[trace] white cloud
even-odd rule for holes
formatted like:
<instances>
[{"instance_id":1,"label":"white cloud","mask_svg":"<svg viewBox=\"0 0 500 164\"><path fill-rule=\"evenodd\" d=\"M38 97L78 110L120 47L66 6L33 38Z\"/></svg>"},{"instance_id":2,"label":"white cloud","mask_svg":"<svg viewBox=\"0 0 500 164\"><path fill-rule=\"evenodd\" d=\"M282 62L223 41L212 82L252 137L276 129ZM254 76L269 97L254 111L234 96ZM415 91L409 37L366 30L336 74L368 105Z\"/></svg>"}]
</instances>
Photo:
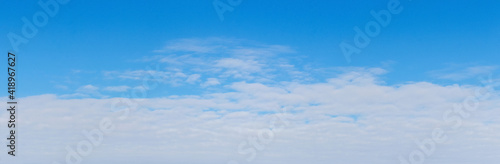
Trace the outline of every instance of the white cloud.
<instances>
[{"instance_id":1,"label":"white cloud","mask_svg":"<svg viewBox=\"0 0 500 164\"><path fill-rule=\"evenodd\" d=\"M238 40L219 38L214 37L212 38L201 39L197 38L187 38L175 40L168 42L167 45L162 48L163 49L156 50L153 52L160 52L158 53L167 52L176 52L180 51L182 52L203 53L213 53L219 51L225 47L222 45L232 44L232 42L236 42Z\"/></svg>"},{"instance_id":2,"label":"white cloud","mask_svg":"<svg viewBox=\"0 0 500 164\"><path fill-rule=\"evenodd\" d=\"M294 53L295 51L289 47L288 46L276 45L268 45L258 48L246 48L242 47L236 48L230 50L233 54L242 55L273 55L281 53Z\"/></svg>"},{"instance_id":3,"label":"white cloud","mask_svg":"<svg viewBox=\"0 0 500 164\"><path fill-rule=\"evenodd\" d=\"M175 86L178 85L184 81L187 76L186 74L182 72L183 71L178 69L168 70L163 70L157 69L159 70L145 70L123 71L106 71L104 72L104 76L109 79L117 78L122 79L131 80L148 81L152 81L164 84L167 83Z\"/></svg>"},{"instance_id":4,"label":"white cloud","mask_svg":"<svg viewBox=\"0 0 500 164\"><path fill-rule=\"evenodd\" d=\"M463 164L480 159L486 161L500 161L500 157L493 153L500 151L500 121L499 116L500 95L494 91L489 99L481 100L477 111L463 121L463 129L452 131L442 115L470 95L478 94L473 90L480 86L441 85L425 82L414 82L388 86L378 77L388 72L380 68L342 67L323 69L301 68L271 55L294 52L285 46L268 45L252 46L242 46L240 41L211 39L203 40L191 39L173 41L157 52L176 53L181 55L155 56L157 63L169 63L165 68L153 70L108 71L103 74L111 78L142 80L148 76L152 79L171 84L184 83L200 85L203 95L167 95L157 98L125 99L135 103L138 107L131 110L128 119L124 121L114 120L118 128L106 137L103 145L95 149L93 156L85 157L89 162L102 161L109 163L122 163L138 161L152 163L161 163L168 161L175 163L226 163L230 158L242 161L249 156L237 153L239 145L250 137L256 137L260 129L269 129L269 124L280 107L286 106L291 124L275 136L275 140L262 151L258 151L255 163L399 163L398 156L406 156L418 147L413 141L430 137L432 130L437 127L445 128L451 141L437 146L438 150L428 159L427 163L454 163ZM25 105L24 145L26 156L41 157L39 162L52 163L46 159L63 159L65 145L74 145L82 139L81 130L95 128L100 118L109 117L114 118L120 110L111 108L112 103L122 99L117 98L85 99L66 99L76 97L83 97L98 93L99 87L88 85L79 88L75 94L58 96L46 95L27 97L22 100L31 103ZM487 73L483 70L495 70L495 66L465 68L461 74L443 73L439 77L450 79L462 79ZM323 74L325 81L303 80L310 78L309 73ZM0 122L6 122L7 113L2 110ZM200 55L199 53L224 54L217 57ZM289 73L293 78L274 78ZM146 88L140 86L133 89L148 92ZM217 86L228 90L213 92ZM121 156L131 157L122 160ZM218 41L227 43L217 45ZM43 158L39 152L45 152Z\"/></svg>"},{"instance_id":5,"label":"white cloud","mask_svg":"<svg viewBox=\"0 0 500 164\"><path fill-rule=\"evenodd\" d=\"M88 93L92 93L98 91L99 88L95 86L91 85L87 85L80 87L75 91L79 92Z\"/></svg>"},{"instance_id":6,"label":"white cloud","mask_svg":"<svg viewBox=\"0 0 500 164\"><path fill-rule=\"evenodd\" d=\"M202 87L206 87L210 86L219 85L220 83L218 79L216 78L209 78L202 84L201 85Z\"/></svg>"},{"instance_id":7,"label":"white cloud","mask_svg":"<svg viewBox=\"0 0 500 164\"><path fill-rule=\"evenodd\" d=\"M132 71L106 71L104 72L104 76L108 78L118 78L125 79L142 80L143 78L152 76L161 79L167 78L171 76L174 76L175 73L173 72L168 72L156 70L136 70Z\"/></svg>"},{"instance_id":8,"label":"white cloud","mask_svg":"<svg viewBox=\"0 0 500 164\"><path fill-rule=\"evenodd\" d=\"M191 84L197 81L198 81L201 76L202 75L197 74L193 74L189 76L186 80L186 82L191 83Z\"/></svg>"},{"instance_id":9,"label":"white cloud","mask_svg":"<svg viewBox=\"0 0 500 164\"><path fill-rule=\"evenodd\" d=\"M82 86L76 89L75 92L76 93L61 95L61 98L84 98L93 97L106 98L109 96L101 94L99 91L99 87L90 84L88 85Z\"/></svg>"},{"instance_id":10,"label":"white cloud","mask_svg":"<svg viewBox=\"0 0 500 164\"><path fill-rule=\"evenodd\" d=\"M255 60L249 59L243 60L245 59L229 58L224 58L216 61L214 66L218 68L222 68L223 70L222 76L225 77L241 78L248 79L252 79L256 78L252 75L255 74L265 74L265 73L262 68L264 65Z\"/></svg>"},{"instance_id":11,"label":"white cloud","mask_svg":"<svg viewBox=\"0 0 500 164\"><path fill-rule=\"evenodd\" d=\"M124 92L130 89L130 87L128 86L109 86L103 89L106 91L117 92Z\"/></svg>"},{"instance_id":12,"label":"white cloud","mask_svg":"<svg viewBox=\"0 0 500 164\"><path fill-rule=\"evenodd\" d=\"M252 72L256 72L261 70L261 67L259 63L255 61L251 60L246 60L246 61L239 59L229 58L225 58L223 59L217 60L215 66L229 69L234 69Z\"/></svg>"},{"instance_id":13,"label":"white cloud","mask_svg":"<svg viewBox=\"0 0 500 164\"><path fill-rule=\"evenodd\" d=\"M280 106L286 106L290 123L283 131L275 134L274 140L261 151L257 151L257 157L254 163L312 163L324 164L333 162L344 163L398 163L398 155L406 156L418 147L413 141L431 137L432 130L437 127L445 129L450 141L436 146L436 151L425 163L449 163L466 164L470 161L500 161L500 157L495 153L500 151L500 117L500 95L496 92L492 92L490 98L480 101L477 109L470 117L463 120L463 127L459 130L450 130L450 125L443 121L443 113L448 110L453 110L453 105L461 102L468 96L475 94L474 89L479 86L440 85L424 82L419 82L394 86L385 85L377 81L377 74L384 71L369 69L346 72L325 82L311 83L288 82L277 85L268 85L260 83L237 82L228 84L229 92L206 93L201 95L181 96L128 100L137 104L138 108L131 109L128 119L121 121L115 118L120 110L110 108L113 102L126 99L116 98L92 99L63 99L54 95L44 95L22 98L22 122L20 140L22 155L32 158L19 158L21 163L51 163L55 160L63 162L66 154L65 149L67 145L74 148L79 141L83 140L82 130L90 130L99 126L100 119L107 117L111 118L116 128L113 132L104 136L103 145L94 148L91 156L84 157L84 161L93 163L105 161L109 163L122 163L140 161L156 164L165 161L191 163L225 163L232 158L242 162L249 155L242 155L237 152L240 143L251 137L257 137L259 129L268 129L274 115L259 113L279 112ZM3 109L0 113L0 122L6 122L9 114ZM98 90L94 85L81 86L81 90ZM218 84L218 80L210 77L205 83ZM118 158L125 156L130 158Z\"/></svg>"},{"instance_id":14,"label":"white cloud","mask_svg":"<svg viewBox=\"0 0 500 164\"><path fill-rule=\"evenodd\" d=\"M498 69L498 66L471 66L473 67L469 67L458 69L449 68L440 70L432 71L429 73L433 76L440 79L444 79L457 81L467 79L473 78L475 77L487 75L494 71Z\"/></svg>"},{"instance_id":15,"label":"white cloud","mask_svg":"<svg viewBox=\"0 0 500 164\"><path fill-rule=\"evenodd\" d=\"M280 45L271 45L258 43L251 41L240 39L227 38L213 37L208 38L186 38L173 40L168 42L162 49L155 50L152 52L163 53L181 53L212 54L228 54L242 56L266 56L287 53L294 53L294 50L288 46Z\"/></svg>"},{"instance_id":16,"label":"white cloud","mask_svg":"<svg viewBox=\"0 0 500 164\"><path fill-rule=\"evenodd\" d=\"M283 54L294 53L294 50L287 46L283 45L263 44L245 40L225 38L192 38L171 40L162 49L155 51L169 54L167 55L157 55L140 60L143 61L155 61L162 69L150 70L108 71L103 72L106 79L121 78L119 79L139 80L148 74L158 77L161 81L175 85L192 84L197 84L192 80L198 80L197 76L216 78L220 81L230 81L243 79L252 82L274 82L278 76L286 77L288 75L296 77L301 76L301 79L308 79L306 74L289 62L287 58L279 57ZM286 66L286 68L278 68L276 65ZM190 74L195 76L188 77Z\"/></svg>"},{"instance_id":17,"label":"white cloud","mask_svg":"<svg viewBox=\"0 0 500 164\"><path fill-rule=\"evenodd\" d=\"M70 88L68 86L64 85L55 85L54 87L58 89L64 90L68 90Z\"/></svg>"}]
</instances>

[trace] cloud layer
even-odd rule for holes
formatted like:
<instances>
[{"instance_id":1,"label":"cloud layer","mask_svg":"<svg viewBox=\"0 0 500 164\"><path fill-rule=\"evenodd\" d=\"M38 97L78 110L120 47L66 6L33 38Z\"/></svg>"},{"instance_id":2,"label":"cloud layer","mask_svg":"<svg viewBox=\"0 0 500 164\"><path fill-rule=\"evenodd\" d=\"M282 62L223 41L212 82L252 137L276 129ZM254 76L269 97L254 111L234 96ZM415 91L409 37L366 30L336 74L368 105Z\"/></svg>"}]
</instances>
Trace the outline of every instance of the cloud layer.
<instances>
[{"instance_id":1,"label":"cloud layer","mask_svg":"<svg viewBox=\"0 0 500 164\"><path fill-rule=\"evenodd\" d=\"M431 137L436 129L441 129L449 141L435 145L435 151L425 156L425 163L454 164L469 164L487 161L500 161L500 157L495 153L500 151L500 108L500 96L492 87L480 89L485 85L445 85L422 81L387 85L384 75L390 72L385 69L374 67L343 67L321 68L302 62L302 57L289 55L296 53L291 47L280 45L268 45L245 40L220 38L170 40L164 47L154 51L156 55L142 58L136 62L149 64L144 69L110 70L101 72L103 83L79 85L71 94L49 94L25 97L20 100L19 121L19 162L27 164L34 163L65 163L67 154L86 141L91 141L86 134L100 130L104 121L111 121L113 129L109 132L102 131L102 141L95 145L88 156L82 157L82 163L114 163L127 164L144 163L159 164L167 163L218 164L233 161L240 163L288 163L293 164L312 163L316 164L339 163L400 163L399 158L406 158L420 148L419 143ZM469 67L458 73L448 70L431 72L432 76L442 79L460 80L484 75L497 68L493 66ZM477 99L477 110L464 112L460 106L469 103L470 97ZM9 114L2 110L0 121L6 123ZM451 128L460 122L460 129ZM272 138L268 140L262 140L263 135ZM65 85L64 90L72 90Z\"/></svg>"},{"instance_id":2,"label":"cloud layer","mask_svg":"<svg viewBox=\"0 0 500 164\"><path fill-rule=\"evenodd\" d=\"M450 141L438 145L435 153L427 159L426 163L455 163L464 164L500 160L499 156L494 152L500 152L500 118L500 98L497 92L492 92L488 98L480 101L476 112L471 112L471 117L464 119L463 127L458 130L451 130L442 117L446 110L453 109L453 105L461 103L467 97L475 94L474 90L481 86L463 86L455 85L445 86L424 82L419 82L393 86L384 85L378 77L384 70L376 68L352 70L318 83L285 82L278 85L268 85L260 83L236 82L224 85L231 91L210 93L198 95L172 96L160 98L130 99L138 105L131 108L128 117L124 120L117 119L123 109L119 108L113 109L112 104L124 98L80 99L62 99L55 95L44 95L27 97L20 100L20 142L19 155L27 158L19 158L24 163L50 163L54 161L64 162L66 153L65 146L75 147L78 142L85 139L82 131L98 128L101 118L110 118L116 127L111 133L105 135L102 144L94 148L91 154L83 159L85 163L135 163L140 161L151 163L227 163L230 159L245 163L249 155L238 153L238 146L250 137L256 137L260 129L267 129L274 116L284 107L288 110L285 115L290 122L263 150L258 151L253 163L397 163L400 155L406 157L413 149L419 149L414 142L430 137L432 130L437 127L445 128ZM7 113L2 110L1 123L6 121ZM87 86L81 90L94 91L97 87ZM208 85L219 84L209 80Z\"/></svg>"}]
</instances>

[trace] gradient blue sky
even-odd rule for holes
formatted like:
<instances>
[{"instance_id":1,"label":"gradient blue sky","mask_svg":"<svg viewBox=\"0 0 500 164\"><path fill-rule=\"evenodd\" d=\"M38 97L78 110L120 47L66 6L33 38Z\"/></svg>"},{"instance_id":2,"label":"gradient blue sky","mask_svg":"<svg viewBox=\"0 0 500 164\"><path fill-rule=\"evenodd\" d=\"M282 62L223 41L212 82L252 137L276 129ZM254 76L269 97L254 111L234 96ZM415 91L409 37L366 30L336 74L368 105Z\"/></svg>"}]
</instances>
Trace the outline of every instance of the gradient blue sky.
<instances>
[{"instance_id":1,"label":"gradient blue sky","mask_svg":"<svg viewBox=\"0 0 500 164\"><path fill-rule=\"evenodd\" d=\"M361 54L352 55L352 63L347 63L338 46L343 40L351 43L355 34L353 26L362 26L373 19L369 12L385 9L388 1L259 1L244 1L231 12L226 12L224 21L219 20L211 1L122 1L118 3L113 1L73 1L61 7L59 13L49 21L29 43L20 46L19 75L23 89L19 90L20 97L47 93L66 94L81 86L89 84L101 87L119 82L103 79L102 71L111 71L143 69L146 64L133 61L155 55L169 55L152 52L173 40L185 38L204 38L217 37L246 40L263 44L288 46L296 52L283 58L301 57L301 63L291 63L301 65L313 65L320 68L349 66L356 67L383 67L391 71L386 76L386 83L395 84L411 81L426 81L444 84L458 83L449 79L438 78L429 72L437 71L443 74L459 72L468 67L497 65L500 42L500 23L495 20L500 14L497 10L500 2L492 0L486 1L401 1L401 5L404 9L400 14L394 15L392 20ZM1 8L4 16L0 18L0 22L4 22L1 30L3 34L10 32L20 34L23 16L30 18L35 12L41 10L35 1L13 1ZM0 44L4 50L12 50L7 37L1 37ZM471 80L467 78L458 79L462 83L473 83L478 80ZM131 85L130 81L119 81L124 85ZM61 89L55 86L67 86L68 90ZM83 72L75 76L75 71ZM77 83L68 83L69 80Z\"/></svg>"},{"instance_id":2,"label":"gradient blue sky","mask_svg":"<svg viewBox=\"0 0 500 164\"><path fill-rule=\"evenodd\" d=\"M498 91L500 67L500 1L493 0L473 1L458 0L450 1L400 0L402 12L392 16L391 23L380 32L360 54L353 54L349 63L339 47L342 42L353 44L356 26L363 28L369 22L375 20L369 12L387 9L388 0L366 1L357 0L333 1L322 0L296 1L244 0L230 12L224 13L224 21L220 20L212 0L172 1L120 1L73 0L60 6L58 13L25 44L19 45L17 53L17 93L20 109L19 158L9 158L0 154L0 162L30 164L64 162L68 151L87 139L82 131L95 129L103 118L110 118L116 127L113 131L104 134L102 144L95 145L92 154L83 158L84 163L156 164L173 163L189 163L226 164L229 160L245 161L250 156L240 151L242 143L249 150L255 150L247 139L258 135L259 130L275 130L268 125L276 116L289 118L289 123L264 150L258 150L254 163L326 164L331 163L400 163L399 157L406 158L419 149L418 142L428 138L436 128L443 128L450 140L437 146L436 151L426 157L426 163L452 164L498 163L500 147L500 95ZM34 1L4 1L0 7L0 50L5 53L14 49L8 37L9 32L20 35L24 24L21 18L26 17L31 21L33 15L43 9ZM456 111L467 104L464 100L477 100L477 110L469 110L470 117ZM10 114L3 109L0 113L0 122L6 122ZM124 108L116 107L117 101L135 104ZM124 120L117 116L124 110L131 114ZM459 118L462 124L458 129L451 128ZM2 125L1 134L9 131ZM275 115L286 109L282 115Z\"/></svg>"}]
</instances>

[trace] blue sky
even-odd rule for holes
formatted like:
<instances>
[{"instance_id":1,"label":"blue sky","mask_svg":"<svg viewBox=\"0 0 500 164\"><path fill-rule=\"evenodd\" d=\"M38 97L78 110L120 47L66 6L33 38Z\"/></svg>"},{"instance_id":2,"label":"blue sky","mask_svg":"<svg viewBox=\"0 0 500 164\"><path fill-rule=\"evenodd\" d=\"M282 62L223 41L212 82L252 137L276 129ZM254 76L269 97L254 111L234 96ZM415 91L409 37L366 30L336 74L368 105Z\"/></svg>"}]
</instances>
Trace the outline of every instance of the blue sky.
<instances>
[{"instance_id":1,"label":"blue sky","mask_svg":"<svg viewBox=\"0 0 500 164\"><path fill-rule=\"evenodd\" d=\"M458 82L436 78L428 73L437 70L445 70L450 73L457 72L466 67L485 66L496 66L498 59L499 23L491 19L499 16L499 12L495 11L498 5L496 1L471 2L467 1L442 1L438 2L418 1L401 1L402 13L393 16L390 24L382 30L361 53L352 55L352 63L347 63L338 45L343 41L351 42L355 34L353 26L363 27L367 22L374 20L369 11L386 9L387 1L375 1L367 3L360 1L343 2L339 1L311 1L306 3L297 1L288 2L278 1L244 1L231 12L224 13L225 21L220 21L211 2L203 1L193 1L179 2L173 1L143 2L125 1L120 3L112 2L72 1L61 7L57 15L50 20L29 43L20 46L22 56L20 65L23 72L20 76L26 89L18 91L20 95L27 96L47 93L60 94L68 92L54 87L62 85L67 86L73 91L77 85L90 84L103 87L112 82L108 80L102 80L102 71L128 70L144 68L146 64L133 61L155 55L169 55L152 52L170 41L186 38L196 38L203 39L213 37L236 39L242 39L263 44L288 46L296 52L280 57L285 58L300 57L302 62L293 64L304 65L309 64L319 68L334 67L384 67L390 70L386 82L393 84L403 83L407 81L429 81L444 84L450 84ZM9 22L1 28L4 33L12 32L20 34L23 23L20 18L29 17L41 9L36 2L11 2L1 10L10 15L2 18L2 22ZM5 50L12 49L6 36L0 42ZM63 82L68 79L77 80L80 84L73 85ZM74 70L85 72L75 77Z\"/></svg>"},{"instance_id":2,"label":"blue sky","mask_svg":"<svg viewBox=\"0 0 500 164\"><path fill-rule=\"evenodd\" d=\"M64 161L66 145L73 146L82 138L81 129L92 129L101 118L115 116L120 109L111 109L112 102L129 100L137 102L126 122L115 118L117 129L106 136L102 146L95 148L95 155L84 158L88 162L121 163L135 161L158 163L165 161L185 162L185 156L196 155L200 159L189 159L188 162L226 163L230 159L245 160L246 156L236 151L240 143L260 129L282 108L287 108L291 123L265 151L259 150L254 163L264 163L286 158L289 163L314 162L360 163L370 161L381 163L398 163L398 156L411 153L416 146L413 139L422 140L436 127L445 127L450 122L442 120L442 114L471 95L480 100L475 90L485 86L481 79L499 80L500 26L500 2L495 0L467 1L380 0L376 1L285 1L243 0L220 18L211 0L175 1L72 1L59 5L59 11L25 43L15 46L9 39L9 32L23 37L23 16L33 23L33 14L44 11L37 1L10 1L1 5L0 48L3 52L17 50L18 89L16 94L25 102L26 118L25 129L26 154L37 155L37 151L59 139L34 140L40 134L59 134L61 143L47 149L42 161ZM466 163L483 159L493 163L500 159L491 153L481 157L480 152L497 152L500 144L497 140L500 120L492 116L498 115L499 93L489 88L490 97L482 99L478 108L482 110L466 121L462 130L474 133L450 132L450 141L428 159L429 163ZM364 30L367 23L377 20L369 13L388 10L388 3L399 2L400 13L391 15L391 21L358 53L353 54L348 62L340 47L342 42L355 46L356 26ZM148 148L143 154L124 150L123 143L131 150ZM134 156L123 160L112 152ZM143 137L148 141L130 142L138 137ZM28 159L20 159L24 163L36 163ZM1 121L8 116L3 111ZM368 153L383 149L379 154ZM231 4L226 0L219 0L225 4Z\"/></svg>"}]
</instances>

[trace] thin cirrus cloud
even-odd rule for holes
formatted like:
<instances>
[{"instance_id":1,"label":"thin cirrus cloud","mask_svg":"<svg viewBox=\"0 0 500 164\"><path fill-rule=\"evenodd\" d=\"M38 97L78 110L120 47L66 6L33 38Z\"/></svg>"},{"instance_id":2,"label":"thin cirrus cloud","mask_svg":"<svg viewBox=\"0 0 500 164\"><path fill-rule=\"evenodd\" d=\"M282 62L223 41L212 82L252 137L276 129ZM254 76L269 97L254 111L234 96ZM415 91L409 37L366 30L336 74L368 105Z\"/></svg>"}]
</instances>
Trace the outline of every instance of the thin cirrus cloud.
<instances>
[{"instance_id":1,"label":"thin cirrus cloud","mask_svg":"<svg viewBox=\"0 0 500 164\"><path fill-rule=\"evenodd\" d=\"M194 75L190 75L186 80L187 83L191 83L192 84L199 80L201 76L202 75L196 74L192 74Z\"/></svg>"},{"instance_id":2,"label":"thin cirrus cloud","mask_svg":"<svg viewBox=\"0 0 500 164\"><path fill-rule=\"evenodd\" d=\"M153 52L163 53L164 52L181 52L202 53L212 53L220 51L225 49L225 45L234 43L237 40L231 40L219 38L212 38L201 39L195 38L187 38L170 41L161 49L155 50Z\"/></svg>"},{"instance_id":3,"label":"thin cirrus cloud","mask_svg":"<svg viewBox=\"0 0 500 164\"><path fill-rule=\"evenodd\" d=\"M89 84L87 85L81 86L74 91L76 92L69 94L65 94L61 95L61 98L89 98L91 97L106 98L110 96L105 95L100 92L100 88L96 86Z\"/></svg>"},{"instance_id":4,"label":"thin cirrus cloud","mask_svg":"<svg viewBox=\"0 0 500 164\"><path fill-rule=\"evenodd\" d=\"M239 59L229 58L225 58L223 59L217 60L215 64L215 67L218 67L230 69L234 69L243 70L251 72L257 72L261 70L260 64L258 62L251 60L246 60L246 61Z\"/></svg>"},{"instance_id":5,"label":"thin cirrus cloud","mask_svg":"<svg viewBox=\"0 0 500 164\"><path fill-rule=\"evenodd\" d=\"M471 67L460 68L456 69L452 67L440 70L431 71L430 74L434 77L441 79L451 80L456 81L468 79L473 78L490 74L492 72L497 70L499 66L469 66Z\"/></svg>"},{"instance_id":6,"label":"thin cirrus cloud","mask_svg":"<svg viewBox=\"0 0 500 164\"><path fill-rule=\"evenodd\" d=\"M126 86L107 86L109 87L105 87L103 90L107 91L116 92L124 92L130 89L132 87Z\"/></svg>"},{"instance_id":7,"label":"thin cirrus cloud","mask_svg":"<svg viewBox=\"0 0 500 164\"><path fill-rule=\"evenodd\" d=\"M209 38L186 38L173 40L168 42L163 48L152 51L158 53L174 53L178 52L191 53L207 54L220 53L236 54L241 55L271 55L279 53L294 53L295 51L288 46L278 45L271 45L263 44L241 39L237 39L214 37Z\"/></svg>"},{"instance_id":8,"label":"thin cirrus cloud","mask_svg":"<svg viewBox=\"0 0 500 164\"><path fill-rule=\"evenodd\" d=\"M264 82L271 82L277 80L277 75L304 75L300 67L296 67L284 58L278 55L296 52L289 47L282 45L268 45L240 39L214 38L201 39L197 38L185 39L178 39L168 42L164 48L156 51L159 55L144 58L139 61L153 63L153 69L148 70L146 69L121 71L117 70L103 72L105 79L114 79L141 80L142 77L148 75L152 76L163 84L167 84L175 86L184 85L197 85L204 88L205 87L216 86L223 81L235 81L242 80ZM276 67L272 65L283 66L287 67Z\"/></svg>"},{"instance_id":9,"label":"thin cirrus cloud","mask_svg":"<svg viewBox=\"0 0 500 164\"><path fill-rule=\"evenodd\" d=\"M214 78L208 78L205 82L201 84L202 87L206 87L210 86L219 85L220 83L218 79Z\"/></svg>"}]
</instances>

